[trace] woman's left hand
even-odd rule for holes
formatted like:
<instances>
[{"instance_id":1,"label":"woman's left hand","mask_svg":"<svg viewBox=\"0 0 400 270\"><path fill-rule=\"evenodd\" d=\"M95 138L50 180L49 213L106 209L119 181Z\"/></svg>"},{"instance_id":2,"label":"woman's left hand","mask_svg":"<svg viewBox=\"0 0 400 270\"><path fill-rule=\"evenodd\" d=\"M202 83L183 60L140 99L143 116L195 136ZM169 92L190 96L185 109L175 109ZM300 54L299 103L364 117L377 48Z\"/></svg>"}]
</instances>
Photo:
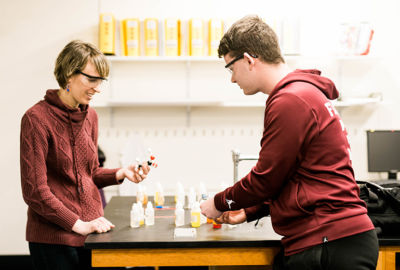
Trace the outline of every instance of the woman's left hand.
<instances>
[{"instance_id":1,"label":"woman's left hand","mask_svg":"<svg viewBox=\"0 0 400 270\"><path fill-rule=\"evenodd\" d=\"M147 176L150 170L150 168L147 163L148 162L143 162L140 167L136 164L132 164L127 167L121 169L117 171L116 176L117 180L123 180L124 178L128 178L131 182L138 183L144 180Z\"/></svg>"}]
</instances>

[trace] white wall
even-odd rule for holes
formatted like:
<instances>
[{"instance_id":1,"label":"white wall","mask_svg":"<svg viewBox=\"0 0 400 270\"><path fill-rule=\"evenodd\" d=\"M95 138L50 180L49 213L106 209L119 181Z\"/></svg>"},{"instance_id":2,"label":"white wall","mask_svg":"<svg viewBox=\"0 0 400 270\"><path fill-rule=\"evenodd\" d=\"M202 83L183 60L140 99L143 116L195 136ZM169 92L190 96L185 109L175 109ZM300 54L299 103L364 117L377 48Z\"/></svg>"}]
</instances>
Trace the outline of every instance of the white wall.
<instances>
[{"instance_id":1,"label":"white wall","mask_svg":"<svg viewBox=\"0 0 400 270\"><path fill-rule=\"evenodd\" d=\"M0 212L4 214L0 224L0 254L28 254L25 238L26 208L21 195L19 169L19 127L22 114L31 106L43 97L46 89L58 87L52 75L55 59L58 53L67 42L77 38L97 44L97 28L99 10L112 12L118 17L170 17L189 18L193 16L208 18L212 17L237 18L250 13L273 18L300 17L302 24L302 52L323 55L324 49L334 48L328 34L335 22L369 20L374 24L375 36L371 54L376 55L375 59L357 63L349 62L342 63L342 78L338 77L338 62L317 58L309 63L289 63L294 66L321 68L326 76L331 77L338 83L344 95L359 95L373 91L383 92L384 102L380 105L344 109L341 113L349 132L355 170L358 178L380 177L366 172L365 129L400 129L399 109L396 103L400 101L398 67L400 40L396 33L396 28L400 23L396 13L400 8L398 1L301 1L246 1L245 6L242 1L195 1L161 0L141 1L137 0L67 1L42 0L34 1L12 1L0 0L0 50L2 57L0 64L0 75L3 92L0 115L3 126L1 145L2 153L1 171ZM197 185L198 181L204 181L211 189L218 190L220 181L230 181L232 177L231 149L238 148L244 153L257 154L259 147L259 136L262 126L263 110L259 108L245 109L219 108L192 108L188 124L188 113L184 107L159 108L98 109L100 120L100 142L107 156L107 166L118 166L121 152L127 141L133 140L138 148L152 147L158 159L159 168L153 170L148 185L160 180L170 192L176 181L181 180L186 187ZM192 66L192 86L195 94L213 97L240 97L240 89L231 84L220 63L202 63ZM180 63L164 63L153 66L140 66L132 76L147 77L150 83L158 86L161 98L171 95L183 87L180 81L166 87L157 79L167 72L185 79L185 67ZM132 68L113 65L115 76ZM252 163L242 164L239 171L243 176ZM107 194L113 194L117 190L110 188Z\"/></svg>"}]
</instances>

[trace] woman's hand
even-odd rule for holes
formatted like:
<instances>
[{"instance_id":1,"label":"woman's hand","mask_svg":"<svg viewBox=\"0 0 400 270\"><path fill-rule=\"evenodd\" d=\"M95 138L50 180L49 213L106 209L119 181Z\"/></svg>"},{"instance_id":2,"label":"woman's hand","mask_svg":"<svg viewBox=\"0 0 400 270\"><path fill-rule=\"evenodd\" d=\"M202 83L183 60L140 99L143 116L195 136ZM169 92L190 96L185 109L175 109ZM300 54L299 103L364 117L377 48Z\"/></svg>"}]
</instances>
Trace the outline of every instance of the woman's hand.
<instances>
[{"instance_id":1,"label":"woman's hand","mask_svg":"<svg viewBox=\"0 0 400 270\"><path fill-rule=\"evenodd\" d=\"M96 219L88 222L86 222L79 219L78 219L72 228L72 231L85 236L89 234L94 232L99 233L103 233L108 231L115 227L112 223L105 218L104 217L100 217Z\"/></svg>"},{"instance_id":2,"label":"woman's hand","mask_svg":"<svg viewBox=\"0 0 400 270\"><path fill-rule=\"evenodd\" d=\"M129 165L128 167L122 168L116 172L116 177L118 181L125 179L123 178L128 178L131 182L138 183L144 180L149 172L150 168L147 163L148 162L144 162L140 165L140 169L138 165L134 164Z\"/></svg>"},{"instance_id":3,"label":"woman's hand","mask_svg":"<svg viewBox=\"0 0 400 270\"><path fill-rule=\"evenodd\" d=\"M235 225L233 224L239 224L245 222L247 219L247 217L244 209L240 209L240 210L233 211L229 211L225 212L219 217L214 220L218 223L223 223Z\"/></svg>"}]
</instances>

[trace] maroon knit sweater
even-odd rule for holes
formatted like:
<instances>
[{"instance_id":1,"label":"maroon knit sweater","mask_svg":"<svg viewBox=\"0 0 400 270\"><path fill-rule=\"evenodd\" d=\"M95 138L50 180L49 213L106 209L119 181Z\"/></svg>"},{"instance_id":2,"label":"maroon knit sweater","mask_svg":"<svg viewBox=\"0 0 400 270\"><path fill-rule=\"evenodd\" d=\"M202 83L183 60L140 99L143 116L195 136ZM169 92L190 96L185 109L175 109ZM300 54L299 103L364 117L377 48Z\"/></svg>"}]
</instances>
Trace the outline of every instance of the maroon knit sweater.
<instances>
[{"instance_id":1,"label":"maroon knit sweater","mask_svg":"<svg viewBox=\"0 0 400 270\"><path fill-rule=\"evenodd\" d=\"M45 99L32 106L24 115L21 122L20 151L21 181L23 197L28 206L28 217L26 233L26 241L33 242L55 244L62 244L72 246L83 246L86 237L72 231L73 226L77 220L90 221L103 215L101 199L97 188L119 183L116 179L116 169L107 169L99 167L97 154L98 118L95 110L86 105L74 108L65 105L59 98L56 90L47 90Z\"/></svg>"}]
</instances>

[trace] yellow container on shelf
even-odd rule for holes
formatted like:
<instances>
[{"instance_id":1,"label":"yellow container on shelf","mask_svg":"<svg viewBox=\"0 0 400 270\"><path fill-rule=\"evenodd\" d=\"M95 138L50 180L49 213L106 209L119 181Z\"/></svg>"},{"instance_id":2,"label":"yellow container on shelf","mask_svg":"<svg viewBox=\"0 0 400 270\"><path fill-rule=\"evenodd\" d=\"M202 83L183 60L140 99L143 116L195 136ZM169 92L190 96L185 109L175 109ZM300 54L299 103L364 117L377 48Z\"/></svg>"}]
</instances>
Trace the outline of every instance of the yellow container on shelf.
<instances>
[{"instance_id":1,"label":"yellow container on shelf","mask_svg":"<svg viewBox=\"0 0 400 270\"><path fill-rule=\"evenodd\" d=\"M126 39L125 34L124 21L122 20L118 21L117 19L116 22L117 26L118 24L119 30L119 35L120 51L120 55L122 56L126 56ZM116 35L116 40L118 37L118 32ZM116 56L118 53L116 48L116 50Z\"/></svg>"},{"instance_id":2,"label":"yellow container on shelf","mask_svg":"<svg viewBox=\"0 0 400 270\"><path fill-rule=\"evenodd\" d=\"M164 55L167 56L179 56L180 54L180 20L176 19L165 19L164 26L164 33L165 31L164 39Z\"/></svg>"},{"instance_id":3,"label":"yellow container on shelf","mask_svg":"<svg viewBox=\"0 0 400 270\"><path fill-rule=\"evenodd\" d=\"M200 19L192 19L190 20L189 21L189 55L194 56L203 56L204 54L204 40L203 21Z\"/></svg>"},{"instance_id":4,"label":"yellow container on shelf","mask_svg":"<svg viewBox=\"0 0 400 270\"><path fill-rule=\"evenodd\" d=\"M125 55L128 56L139 56L140 54L140 20L136 18L131 18L129 19L125 19L123 22L124 27L125 45Z\"/></svg>"},{"instance_id":5,"label":"yellow container on shelf","mask_svg":"<svg viewBox=\"0 0 400 270\"><path fill-rule=\"evenodd\" d=\"M100 14L99 31L99 47L102 52L107 55L114 55L115 53L115 20L113 15L108 13L102 13L104 14Z\"/></svg>"},{"instance_id":6,"label":"yellow container on shelf","mask_svg":"<svg viewBox=\"0 0 400 270\"><path fill-rule=\"evenodd\" d=\"M211 19L210 18L208 28L209 26L208 37L208 55L211 56L218 56L218 49L220 41L223 35L223 21L219 19Z\"/></svg>"},{"instance_id":7,"label":"yellow container on shelf","mask_svg":"<svg viewBox=\"0 0 400 270\"><path fill-rule=\"evenodd\" d=\"M144 22L144 51L146 56L158 56L158 20L154 18L146 18Z\"/></svg>"}]
</instances>

